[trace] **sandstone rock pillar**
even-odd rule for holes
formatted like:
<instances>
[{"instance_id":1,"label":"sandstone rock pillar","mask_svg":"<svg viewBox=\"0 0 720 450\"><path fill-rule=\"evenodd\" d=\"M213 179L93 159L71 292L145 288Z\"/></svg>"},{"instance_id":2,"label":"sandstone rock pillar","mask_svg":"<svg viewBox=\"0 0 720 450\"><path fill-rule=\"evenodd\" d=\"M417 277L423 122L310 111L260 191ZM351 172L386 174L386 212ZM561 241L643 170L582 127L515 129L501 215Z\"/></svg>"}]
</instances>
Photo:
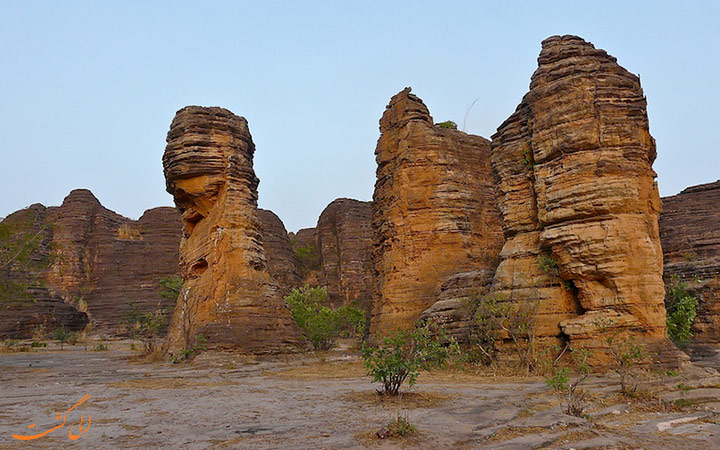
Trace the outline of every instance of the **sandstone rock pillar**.
<instances>
[{"instance_id":1,"label":"sandstone rock pillar","mask_svg":"<svg viewBox=\"0 0 720 450\"><path fill-rule=\"evenodd\" d=\"M210 347L236 350L251 353L272 353L291 350L303 344L304 340L281 296L280 288L268 271L262 238L262 228L257 209L257 186L259 182L253 170L254 146L246 120L223 108L190 106L178 111L171 125L163 158L163 166L168 190L182 214L184 233L180 246L180 264L184 283L169 327L167 347L170 352L194 345L198 334L204 335Z\"/></svg>"},{"instance_id":2,"label":"sandstone rock pillar","mask_svg":"<svg viewBox=\"0 0 720 450\"><path fill-rule=\"evenodd\" d=\"M662 258L658 229L660 202L652 164L656 156L655 143L649 132L646 102L638 77L618 65L615 58L576 36L554 36L543 41L537 69L532 77L529 91L515 111L498 129L492 140L492 164L506 240L494 282L494 290L514 302L539 302L538 331L539 336L568 336L572 344L591 347L603 344L598 331L612 329L651 340L662 341L666 334Z\"/></svg>"},{"instance_id":3,"label":"sandstone rock pillar","mask_svg":"<svg viewBox=\"0 0 720 450\"><path fill-rule=\"evenodd\" d=\"M373 256L377 278L377 287L371 319L370 332L386 333L402 327L412 327L422 312L436 301L441 284L450 276L458 273L494 267L495 259L502 244L502 234L497 211L494 202L493 185L489 160L489 140L435 125L425 104L407 88L391 99L380 121L381 134L375 152L377 164L377 178L373 199L373 226L375 234Z\"/></svg>"}]
</instances>

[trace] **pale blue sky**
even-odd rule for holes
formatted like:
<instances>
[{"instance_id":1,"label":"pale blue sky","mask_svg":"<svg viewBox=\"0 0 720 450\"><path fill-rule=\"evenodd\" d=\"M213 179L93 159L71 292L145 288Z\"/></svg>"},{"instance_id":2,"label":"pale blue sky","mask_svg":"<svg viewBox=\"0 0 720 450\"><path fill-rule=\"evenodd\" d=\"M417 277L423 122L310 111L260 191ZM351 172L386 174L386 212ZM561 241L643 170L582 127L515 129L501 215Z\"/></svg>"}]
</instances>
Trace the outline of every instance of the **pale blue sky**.
<instances>
[{"instance_id":1,"label":"pale blue sky","mask_svg":"<svg viewBox=\"0 0 720 450\"><path fill-rule=\"evenodd\" d=\"M542 39L555 34L577 34L614 55L630 72L639 73L647 96L651 128L659 149L655 166L662 196L675 194L686 186L720 179L720 151L713 137L718 118L720 53L720 2L614 2L346 1L307 2L59 1L0 1L0 151L2 156L0 217L35 202L57 206L72 188L89 187L106 207L134 219L149 207L173 204L165 189L161 163L166 133L175 111L188 104L223 106L248 119L256 146L255 170L260 179L260 206L274 210L291 230L314 225L326 204L339 196L370 200L375 179L374 149L378 135L378 121L390 97L407 85L425 101L436 121L453 120L461 124L467 105L480 96L468 119L467 131L488 137L515 108L528 88Z\"/></svg>"}]
</instances>

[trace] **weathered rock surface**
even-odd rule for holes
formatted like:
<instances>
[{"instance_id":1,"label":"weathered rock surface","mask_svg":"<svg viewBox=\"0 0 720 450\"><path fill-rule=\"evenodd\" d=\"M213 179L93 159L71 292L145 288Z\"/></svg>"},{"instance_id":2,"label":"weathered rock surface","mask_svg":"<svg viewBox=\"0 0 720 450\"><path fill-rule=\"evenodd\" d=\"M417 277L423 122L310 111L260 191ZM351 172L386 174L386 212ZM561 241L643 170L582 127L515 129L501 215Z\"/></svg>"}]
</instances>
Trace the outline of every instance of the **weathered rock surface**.
<instances>
[{"instance_id":1,"label":"weathered rock surface","mask_svg":"<svg viewBox=\"0 0 720 450\"><path fill-rule=\"evenodd\" d=\"M664 277L666 283L672 283L674 277L688 283L688 290L699 299L696 318L693 327L693 342L699 344L716 344L720 342L720 181L691 187L683 190L680 194L662 199L662 212L660 216L660 234L664 258Z\"/></svg>"},{"instance_id":2,"label":"weathered rock surface","mask_svg":"<svg viewBox=\"0 0 720 450\"><path fill-rule=\"evenodd\" d=\"M354 302L360 307L369 312L373 288L373 270L371 258L373 237L372 228L372 208L370 203L342 197L330 203L320 215L317 226L317 240L321 258L323 282L327 289L329 302L335 306L346 305Z\"/></svg>"},{"instance_id":3,"label":"weathered rock surface","mask_svg":"<svg viewBox=\"0 0 720 450\"><path fill-rule=\"evenodd\" d=\"M184 283L169 327L167 347L171 353L195 345L198 335L203 334L211 348L223 348L252 353L272 353L292 350L304 345L304 339L283 300L280 287L269 272L262 240L262 226L257 209L257 186L259 182L253 170L253 157L255 149L246 120L223 108L190 106L178 111L171 125L163 158L163 164L167 187L182 215L184 231L180 249L180 264Z\"/></svg>"},{"instance_id":4,"label":"weathered rock surface","mask_svg":"<svg viewBox=\"0 0 720 450\"><path fill-rule=\"evenodd\" d=\"M262 209L258 209L258 214L262 228L263 247L266 255L268 271L280 286L284 295L294 288L300 286L301 281L294 252L287 232L283 223L279 217L271 211Z\"/></svg>"},{"instance_id":5,"label":"weathered rock surface","mask_svg":"<svg viewBox=\"0 0 720 450\"><path fill-rule=\"evenodd\" d=\"M474 300L480 298L488 292L492 284L494 270L487 269L456 274L450 277L441 285L438 300L421 314L419 320L424 321L430 321L443 326L450 336L454 337L459 344L466 344L470 342L470 335L476 327L472 304Z\"/></svg>"},{"instance_id":6,"label":"weathered rock surface","mask_svg":"<svg viewBox=\"0 0 720 450\"><path fill-rule=\"evenodd\" d=\"M373 199L373 226L375 235L373 254L377 283L370 328L371 333L386 333L398 328L413 326L421 313L435 302L441 284L451 275L468 271L493 268L503 239L494 199L492 175L489 160L490 144L488 140L451 129L435 126L426 105L407 88L391 99L380 121L381 134L376 147L377 177Z\"/></svg>"},{"instance_id":7,"label":"weathered rock surface","mask_svg":"<svg viewBox=\"0 0 720 450\"><path fill-rule=\"evenodd\" d=\"M178 275L178 246L181 229L179 214L175 208L163 207L147 210L137 222L121 216L103 207L88 189L76 189L68 195L61 206L43 209L43 219L47 225L47 251L53 250L52 262L41 271L42 286L35 287L30 294L34 302L32 309L42 316L48 315L74 317L68 308L83 310L81 316L92 320L95 330L110 334L123 333L130 301L144 312L173 307L175 301L164 299L160 294L160 278ZM57 300L66 302L67 306L57 305Z\"/></svg>"},{"instance_id":8,"label":"weathered rock surface","mask_svg":"<svg viewBox=\"0 0 720 450\"><path fill-rule=\"evenodd\" d=\"M494 290L512 302L538 302L538 335L547 337L567 335L573 345L593 347L603 344L596 324L604 321L609 331L618 330L652 341L666 342L665 310L663 302L662 259L658 227L660 202L652 164L656 156L655 143L649 132L645 98L638 78L617 64L616 59L576 36L554 36L543 41L537 69L532 78L529 91L514 113L501 125L492 139L492 165L506 240L494 281Z\"/></svg>"},{"instance_id":9,"label":"weathered rock surface","mask_svg":"<svg viewBox=\"0 0 720 450\"><path fill-rule=\"evenodd\" d=\"M174 301L165 299L160 295L161 287L159 283L160 278L178 275L178 244L180 236L180 220L178 210L170 207L161 207L148 210L136 222L104 208L89 190L79 189L71 192L60 207L55 210L53 242L61 256L48 272L48 283L69 303L87 305L87 311L96 328L111 333L121 331L132 301L144 313L174 307Z\"/></svg>"},{"instance_id":10,"label":"weathered rock surface","mask_svg":"<svg viewBox=\"0 0 720 450\"><path fill-rule=\"evenodd\" d=\"M0 307L0 339L23 339L31 337L34 330L42 328L48 333L60 327L68 331L81 331L88 322L87 314L64 302L62 298L52 293L44 280L47 267L51 262L53 228L50 221L52 209L35 203L26 209L15 212L1 222L8 232L6 238L14 242L25 237L30 237L32 252L21 262L12 257L18 254L19 247L12 247L16 251L1 260L3 264L0 268L0 285L3 289Z\"/></svg>"}]
</instances>

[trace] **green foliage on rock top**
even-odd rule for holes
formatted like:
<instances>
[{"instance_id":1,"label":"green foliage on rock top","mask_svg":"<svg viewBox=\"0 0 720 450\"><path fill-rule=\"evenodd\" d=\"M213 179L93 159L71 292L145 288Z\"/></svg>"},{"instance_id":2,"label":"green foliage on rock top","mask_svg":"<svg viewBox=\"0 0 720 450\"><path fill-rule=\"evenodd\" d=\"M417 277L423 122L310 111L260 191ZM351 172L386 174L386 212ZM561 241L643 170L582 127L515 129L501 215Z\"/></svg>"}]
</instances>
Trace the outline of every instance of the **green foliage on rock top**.
<instances>
[{"instance_id":1,"label":"green foliage on rock top","mask_svg":"<svg viewBox=\"0 0 720 450\"><path fill-rule=\"evenodd\" d=\"M441 128L452 129L457 130L458 128L458 124L453 121L448 121L437 123L435 125Z\"/></svg>"}]
</instances>

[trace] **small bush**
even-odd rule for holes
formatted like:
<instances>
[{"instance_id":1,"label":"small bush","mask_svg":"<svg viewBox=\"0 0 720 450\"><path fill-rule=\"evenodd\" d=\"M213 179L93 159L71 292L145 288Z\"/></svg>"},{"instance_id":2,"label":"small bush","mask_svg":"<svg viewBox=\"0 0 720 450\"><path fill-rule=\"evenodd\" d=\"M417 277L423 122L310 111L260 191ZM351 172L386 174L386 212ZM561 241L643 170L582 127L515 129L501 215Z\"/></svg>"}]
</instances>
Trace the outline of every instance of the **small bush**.
<instances>
[{"instance_id":1,"label":"small bush","mask_svg":"<svg viewBox=\"0 0 720 450\"><path fill-rule=\"evenodd\" d=\"M585 392L578 387L589 377L590 370L587 364L587 360L591 355L589 351L585 349L572 349L570 352L570 365L561 368L557 364L553 364L552 373L545 378L546 384L552 388L564 404L562 412L579 417L583 417L585 402Z\"/></svg>"},{"instance_id":2,"label":"small bush","mask_svg":"<svg viewBox=\"0 0 720 450\"><path fill-rule=\"evenodd\" d=\"M377 392L381 394L397 395L400 387L407 378L409 387L414 385L421 370L426 371L436 367L444 367L448 358L452 353L459 354L459 347L453 338L449 338L446 331L442 327L434 326L411 329L399 329L394 333L383 338L377 337L380 345L369 345L365 342L362 347L362 355L368 376L372 377L372 382L382 382L383 390Z\"/></svg>"},{"instance_id":3,"label":"small bush","mask_svg":"<svg viewBox=\"0 0 720 450\"><path fill-rule=\"evenodd\" d=\"M557 263L551 256L547 255L542 255L537 258L537 262L540 267L542 271L549 275L554 276L559 276L559 268Z\"/></svg>"},{"instance_id":4,"label":"small bush","mask_svg":"<svg viewBox=\"0 0 720 450\"><path fill-rule=\"evenodd\" d=\"M637 366L645 361L649 356L643 347L634 343L633 338L625 339L618 339L617 336L607 337L608 347L608 351L614 361L614 372L618 375L621 388L621 393L626 396L632 396L636 392L638 387L637 378Z\"/></svg>"},{"instance_id":5,"label":"small bush","mask_svg":"<svg viewBox=\"0 0 720 450\"><path fill-rule=\"evenodd\" d=\"M93 351L108 351L108 347L106 344L102 343L98 343L93 347Z\"/></svg>"},{"instance_id":6,"label":"small bush","mask_svg":"<svg viewBox=\"0 0 720 450\"><path fill-rule=\"evenodd\" d=\"M144 347L143 352L150 355L155 349L156 341L160 331L167 323L167 317L165 309L159 309L154 312L142 313L136 303L128 302L129 310L127 313L125 322L129 327L129 335L131 339L135 339L141 341Z\"/></svg>"},{"instance_id":7,"label":"small bush","mask_svg":"<svg viewBox=\"0 0 720 450\"><path fill-rule=\"evenodd\" d=\"M53 338L58 341L60 345L60 349L62 350L65 343L67 343L71 335L72 334L68 332L63 328L59 328L53 331Z\"/></svg>"},{"instance_id":8,"label":"small bush","mask_svg":"<svg viewBox=\"0 0 720 450\"><path fill-rule=\"evenodd\" d=\"M386 426L388 432L386 437L391 437L395 436L404 437L408 435L413 434L417 432L416 426L409 421L408 417L399 415L399 414L389 422Z\"/></svg>"},{"instance_id":9,"label":"small bush","mask_svg":"<svg viewBox=\"0 0 720 450\"><path fill-rule=\"evenodd\" d=\"M490 360L494 360L496 354L495 339L507 339L511 340L520 363L524 365L527 371L535 371L535 319L539 305L537 301L517 303L509 301L491 293L479 298L474 298L475 306L474 319L477 326L475 344L481 346L482 353Z\"/></svg>"},{"instance_id":10,"label":"small bush","mask_svg":"<svg viewBox=\"0 0 720 450\"><path fill-rule=\"evenodd\" d=\"M453 121L448 121L437 123L435 125L441 128L451 129L456 130L458 129L458 124Z\"/></svg>"},{"instance_id":11,"label":"small bush","mask_svg":"<svg viewBox=\"0 0 720 450\"><path fill-rule=\"evenodd\" d=\"M160 292L161 297L171 300L176 300L181 291L182 287L183 281L179 276L172 276L170 277L165 277L160 279L159 283L161 287Z\"/></svg>"},{"instance_id":12,"label":"small bush","mask_svg":"<svg viewBox=\"0 0 720 450\"><path fill-rule=\"evenodd\" d=\"M678 276L673 276L672 283L667 288L667 297L666 302L668 335L673 342L680 347L685 347L693 337L692 326L697 314L698 299L690 294L687 290L687 283L680 280Z\"/></svg>"},{"instance_id":13,"label":"small bush","mask_svg":"<svg viewBox=\"0 0 720 450\"><path fill-rule=\"evenodd\" d=\"M300 289L294 289L285 298L294 319L303 330L307 338L312 344L315 350L325 350L334 347L337 339L343 331L347 336L360 336L364 330L365 324L365 312L352 305L348 305L335 309L326 306L327 294L325 288L311 288L306 286Z\"/></svg>"},{"instance_id":14,"label":"small bush","mask_svg":"<svg viewBox=\"0 0 720 450\"><path fill-rule=\"evenodd\" d=\"M203 351L207 351L207 338L202 334L197 334L195 337L195 343L192 347L188 348L182 350L179 355L171 355L170 360L173 364L176 364L193 358Z\"/></svg>"}]
</instances>

